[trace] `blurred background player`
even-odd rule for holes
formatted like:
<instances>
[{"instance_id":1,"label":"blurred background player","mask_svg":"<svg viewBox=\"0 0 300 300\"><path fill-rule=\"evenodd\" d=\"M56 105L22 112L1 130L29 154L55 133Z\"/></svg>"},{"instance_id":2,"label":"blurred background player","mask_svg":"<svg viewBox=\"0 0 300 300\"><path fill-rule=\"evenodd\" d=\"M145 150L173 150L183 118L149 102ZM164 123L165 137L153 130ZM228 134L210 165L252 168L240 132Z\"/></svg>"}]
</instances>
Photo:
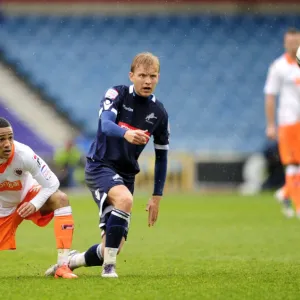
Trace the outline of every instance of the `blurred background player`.
<instances>
[{"instance_id":1,"label":"blurred background player","mask_svg":"<svg viewBox=\"0 0 300 300\"><path fill-rule=\"evenodd\" d=\"M54 160L55 166L57 170L56 174L59 179L61 188L71 188L77 186L77 183L75 177L75 173L76 169L80 167L81 161L81 153L76 145L74 140L68 140L63 148L58 149L55 153Z\"/></svg>"},{"instance_id":2,"label":"blurred background player","mask_svg":"<svg viewBox=\"0 0 300 300\"><path fill-rule=\"evenodd\" d=\"M264 90L265 94L265 109L267 125L266 134L268 138L274 140L278 138L280 158L282 163L285 167L285 186L276 193L276 197L284 203L283 213L287 216L291 218L294 214L289 198L293 200L296 210L297 217L300 217L300 69L296 62L296 52L300 44L300 35L298 30L292 28L287 31L284 36L284 46L286 53L277 58L270 66ZM279 94L279 102L277 111L278 125L277 129L275 117L276 98Z\"/></svg>"},{"instance_id":3,"label":"blurred background player","mask_svg":"<svg viewBox=\"0 0 300 300\"><path fill-rule=\"evenodd\" d=\"M149 139L153 134L156 160L155 167L154 192L147 205L148 217L148 225L153 226L157 220L159 207L163 192L167 171L167 155L169 147L169 132L168 115L162 103L158 101L153 93L158 82L160 69L159 59L151 53L140 53L134 59L131 66L129 77L133 85L129 86L116 86L108 90L100 105L98 132L87 157L86 172L86 182L100 210L100 227L103 231L103 237L102 244L97 244L93 246L84 253L76 254L70 258L70 265L72 269L82 266L92 266L103 265L102 277L118 277L116 271L116 257L127 237L133 201L135 175L139 172L138 159ZM53 274L57 266L53 266L45 274Z\"/></svg>"},{"instance_id":4,"label":"blurred background player","mask_svg":"<svg viewBox=\"0 0 300 300\"><path fill-rule=\"evenodd\" d=\"M9 122L5 118L0 118L0 250L12 250L16 249L15 233L18 227L24 219L29 220L41 227L46 226L54 217L54 229L58 253L58 267L55 273L55 277L70 278L75 278L77 277L68 267L67 263L69 251L72 241L74 225L71 208L66 194L58 190L59 186L59 182L57 178L44 161L33 152L32 149L25 145L14 141L13 134L13 130Z\"/></svg>"}]
</instances>

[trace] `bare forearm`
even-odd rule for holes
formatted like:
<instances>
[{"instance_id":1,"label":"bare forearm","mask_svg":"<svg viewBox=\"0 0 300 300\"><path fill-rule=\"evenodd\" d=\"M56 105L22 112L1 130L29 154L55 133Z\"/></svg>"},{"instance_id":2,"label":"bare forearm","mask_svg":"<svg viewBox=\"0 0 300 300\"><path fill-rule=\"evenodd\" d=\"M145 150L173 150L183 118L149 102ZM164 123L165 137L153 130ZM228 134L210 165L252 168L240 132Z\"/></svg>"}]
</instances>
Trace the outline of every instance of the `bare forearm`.
<instances>
[{"instance_id":1,"label":"bare forearm","mask_svg":"<svg viewBox=\"0 0 300 300\"><path fill-rule=\"evenodd\" d=\"M275 104L276 100L274 95L266 95L265 102L265 109L266 121L268 126L274 126L275 124Z\"/></svg>"}]
</instances>

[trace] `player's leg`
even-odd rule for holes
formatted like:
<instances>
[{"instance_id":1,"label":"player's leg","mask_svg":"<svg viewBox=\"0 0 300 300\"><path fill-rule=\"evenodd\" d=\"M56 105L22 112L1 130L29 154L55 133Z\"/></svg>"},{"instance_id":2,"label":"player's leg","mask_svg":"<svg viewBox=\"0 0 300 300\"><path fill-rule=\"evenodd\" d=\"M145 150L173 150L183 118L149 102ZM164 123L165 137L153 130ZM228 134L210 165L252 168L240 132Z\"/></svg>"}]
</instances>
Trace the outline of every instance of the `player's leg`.
<instances>
[{"instance_id":1,"label":"player's leg","mask_svg":"<svg viewBox=\"0 0 300 300\"><path fill-rule=\"evenodd\" d=\"M278 202L281 203L283 208L282 209L283 214L288 218L290 218L294 217L295 213L293 209L291 198L290 194L289 196L288 187L286 183L285 185L276 191L274 195Z\"/></svg>"},{"instance_id":2,"label":"player's leg","mask_svg":"<svg viewBox=\"0 0 300 300\"><path fill-rule=\"evenodd\" d=\"M106 234L104 249L103 277L117 277L115 270L117 253L123 237L127 237L128 227L133 200L133 190L134 178L131 179L122 177L110 168L104 167L95 169L91 172L86 170L86 182L92 193L93 197L99 208L100 222L99 226Z\"/></svg>"},{"instance_id":3,"label":"player's leg","mask_svg":"<svg viewBox=\"0 0 300 300\"><path fill-rule=\"evenodd\" d=\"M99 208L100 214L100 224L99 226L102 230L102 244L95 244L85 251L80 253L76 251L71 253L69 257L69 266L71 270L84 266L85 267L102 266L105 260L105 250L109 251L112 249L105 249L107 244L107 235L109 232L114 235L117 230L117 237L113 236L114 240L109 245L113 245L114 257L118 254L123 246L128 234L128 225L129 221L123 222L124 218L122 214L121 222L118 219L114 220L115 214L121 214L123 211L118 210L112 205L113 201L109 198L110 190L121 186L120 190L124 193L128 193L132 195L128 189L133 190L133 186L129 185L129 189L124 185L122 185L119 181L117 186L115 182L104 183L104 180L102 186L108 186L112 185L114 187L105 189L108 193L98 189L92 193L94 199ZM103 268L103 273L109 275L106 277L118 277L115 272L116 258L112 264L110 259L107 264ZM106 174L113 173L106 177L108 178L115 176L114 172L110 170L105 170ZM118 229L114 231L115 228L109 230L109 221ZM124 210L124 206L120 205L119 209L121 206ZM53 272L49 269L48 273ZM126 210L129 210L128 206Z\"/></svg>"},{"instance_id":4,"label":"player's leg","mask_svg":"<svg viewBox=\"0 0 300 300\"><path fill-rule=\"evenodd\" d=\"M296 143L297 130L295 125L290 125L286 126L281 126L279 129L279 133L278 137L280 158L282 163L285 167L285 195L287 196L289 195L295 205L296 211L299 210L300 212L300 191L297 182L298 164L296 155L297 151L297 141ZM289 206L283 208L283 212L286 214L292 213L292 208Z\"/></svg>"},{"instance_id":5,"label":"player's leg","mask_svg":"<svg viewBox=\"0 0 300 300\"><path fill-rule=\"evenodd\" d=\"M74 222L72 214L72 211L67 195L61 191L57 191L51 196L40 210L41 217L40 220L51 214L54 215L54 232L56 240L56 244L58 253L57 269L54 277L71 278L76 278L77 276L71 272L71 271L68 267L68 257L72 243L74 227ZM44 226L40 224L36 223L40 226Z\"/></svg>"},{"instance_id":6,"label":"player's leg","mask_svg":"<svg viewBox=\"0 0 300 300\"><path fill-rule=\"evenodd\" d=\"M18 225L22 222L23 219L16 213L18 212L15 212L10 215L5 217L0 218L0 251L5 250L14 250L16 249L16 245L15 236Z\"/></svg>"},{"instance_id":7,"label":"player's leg","mask_svg":"<svg viewBox=\"0 0 300 300\"><path fill-rule=\"evenodd\" d=\"M99 188L91 192L94 200L98 207L100 216L100 224L99 226L102 231L102 244L96 244L90 247L84 252L80 252L76 250L70 251L68 257L69 267L72 271L77 268L82 267L103 266L104 257L104 251L106 240L106 234L105 234L107 222L114 208L113 206L108 204L107 194L110 186L114 186L117 182L110 182L110 178L116 175L112 170L104 170L102 178L98 183L99 187L100 183L103 188ZM45 276L53 276L58 268L58 263L49 267L45 272ZM120 248L122 247L127 237L128 229L127 228L121 243ZM130 190L133 190L133 187L129 186ZM121 182L117 183L121 185Z\"/></svg>"},{"instance_id":8,"label":"player's leg","mask_svg":"<svg viewBox=\"0 0 300 300\"><path fill-rule=\"evenodd\" d=\"M91 246L87 251L80 253L76 251L71 252L69 256L69 265L71 269L74 269L83 266L101 266L104 260L103 257L107 243L107 232L114 234L113 239L109 239L111 244L114 252L114 261L116 261L116 257L115 257L123 245L128 233L129 214L123 210L131 211L132 203L132 196L134 188L134 183L132 180L126 181L109 168L102 168L95 174L90 174L86 173L86 182L91 191L93 198L99 209L100 220L100 224L99 226L106 234L102 243ZM107 277L117 277L115 270L115 263L109 265L106 269L109 273ZM52 266L46 271L45 275L52 275L56 266ZM120 194L117 192L111 193L111 191L118 187L122 187L118 189L121 193L117 198L114 194ZM117 207L112 206L117 203ZM127 218L123 217L126 213ZM112 219L111 216L115 216Z\"/></svg>"},{"instance_id":9,"label":"player's leg","mask_svg":"<svg viewBox=\"0 0 300 300\"><path fill-rule=\"evenodd\" d=\"M295 135L293 147L294 154L296 163L297 163L297 172L295 181L297 181L295 183L297 191L297 206L295 203L296 209L296 214L299 219L300 217L300 122L299 122L295 124L294 135Z\"/></svg>"},{"instance_id":10,"label":"player's leg","mask_svg":"<svg viewBox=\"0 0 300 300\"><path fill-rule=\"evenodd\" d=\"M102 238L102 243L100 244L96 244L92 246L84 252L72 251L69 257L69 266L71 270L77 269L77 268L81 267L85 267L102 266L104 261L104 247L106 239L106 235L104 234ZM123 237L121 243L119 247L118 254L119 254L125 242L125 237Z\"/></svg>"},{"instance_id":11,"label":"player's leg","mask_svg":"<svg viewBox=\"0 0 300 300\"><path fill-rule=\"evenodd\" d=\"M133 198L132 194L129 190L125 185L119 185L111 188L108 193L108 202L114 207L107 221L106 226L106 236L104 252L104 261L103 266L102 277L118 277L115 271L116 265L117 255L122 239L126 234L128 227L130 219L130 215L133 203Z\"/></svg>"}]
</instances>

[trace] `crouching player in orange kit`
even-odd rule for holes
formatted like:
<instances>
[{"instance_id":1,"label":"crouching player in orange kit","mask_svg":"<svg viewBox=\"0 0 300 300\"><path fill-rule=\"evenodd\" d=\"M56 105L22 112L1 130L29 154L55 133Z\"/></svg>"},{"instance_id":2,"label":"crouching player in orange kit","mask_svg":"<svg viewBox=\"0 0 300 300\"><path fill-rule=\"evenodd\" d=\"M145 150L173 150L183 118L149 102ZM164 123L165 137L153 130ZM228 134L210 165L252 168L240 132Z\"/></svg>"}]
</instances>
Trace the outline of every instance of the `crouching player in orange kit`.
<instances>
[{"instance_id":1,"label":"crouching player in orange kit","mask_svg":"<svg viewBox=\"0 0 300 300\"><path fill-rule=\"evenodd\" d=\"M68 200L67 195L58 190L59 186L59 181L55 175L41 158L35 154L31 148L14 140L12 127L6 119L0 117L0 250L12 250L16 249L15 235L18 227L24 219L29 220L41 227L46 226L54 217L54 229L58 253L58 263L59 267L55 273L55 277L68 278L74 278L78 277L68 268L68 255L71 247L73 235L74 225L71 208Z\"/></svg>"}]
</instances>

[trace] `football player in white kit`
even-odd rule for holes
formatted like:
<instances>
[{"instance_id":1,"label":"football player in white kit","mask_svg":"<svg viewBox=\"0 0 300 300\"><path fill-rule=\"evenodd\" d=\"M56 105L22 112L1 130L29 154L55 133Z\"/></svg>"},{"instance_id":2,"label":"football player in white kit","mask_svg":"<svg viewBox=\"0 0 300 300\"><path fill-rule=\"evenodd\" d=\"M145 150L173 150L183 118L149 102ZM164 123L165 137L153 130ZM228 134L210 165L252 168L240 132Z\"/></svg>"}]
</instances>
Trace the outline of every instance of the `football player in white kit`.
<instances>
[{"instance_id":1,"label":"football player in white kit","mask_svg":"<svg viewBox=\"0 0 300 300\"><path fill-rule=\"evenodd\" d=\"M296 61L296 53L300 43L300 34L299 30L291 28L284 34L284 45L286 52L278 58L270 65L266 82L264 89L265 95L266 133L267 137L274 140L278 139L280 157L281 161L285 168L285 185L280 191L276 193L276 197L284 203L283 213L288 217L294 217L294 211L290 204L290 198L293 200L297 217L300 218L300 69ZM278 105L275 104L278 97Z\"/></svg>"},{"instance_id":2,"label":"football player in white kit","mask_svg":"<svg viewBox=\"0 0 300 300\"><path fill-rule=\"evenodd\" d=\"M58 255L58 263L59 267L56 271L55 278L78 278L68 267L68 256L71 246L73 237L74 223L72 215L72 210L67 195L59 190L59 181L56 176L49 168L47 164L29 147L14 140L12 125L5 118L0 118L0 250L12 250L16 249L16 243L15 238L16 230L23 220L30 220L37 225L41 227L46 226L54 218L54 230Z\"/></svg>"}]
</instances>

